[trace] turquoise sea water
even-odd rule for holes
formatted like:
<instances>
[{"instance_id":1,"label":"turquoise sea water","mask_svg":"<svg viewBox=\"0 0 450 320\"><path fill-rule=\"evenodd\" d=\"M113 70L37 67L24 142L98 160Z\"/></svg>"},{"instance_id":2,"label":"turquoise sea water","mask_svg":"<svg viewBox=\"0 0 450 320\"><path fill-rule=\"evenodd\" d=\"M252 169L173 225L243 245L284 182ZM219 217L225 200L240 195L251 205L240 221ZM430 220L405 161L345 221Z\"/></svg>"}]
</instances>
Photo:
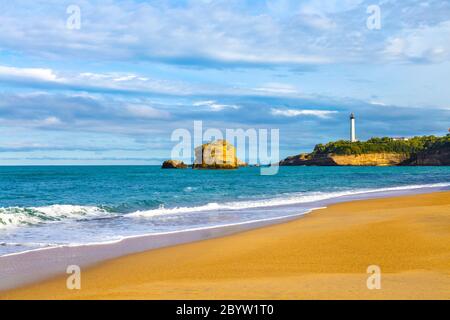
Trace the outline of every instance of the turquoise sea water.
<instances>
[{"instance_id":1,"label":"turquoise sea water","mask_svg":"<svg viewBox=\"0 0 450 320\"><path fill-rule=\"evenodd\" d=\"M63 166L41 167L0 167L0 255L15 252L55 245L87 243L114 240L126 236L235 223L258 219L263 219L305 211L317 201L347 195L375 190L405 190L433 186L450 187L450 167L281 167L279 173L273 176L261 176L259 168L243 168L234 171L182 170L164 170L154 166Z\"/></svg>"}]
</instances>

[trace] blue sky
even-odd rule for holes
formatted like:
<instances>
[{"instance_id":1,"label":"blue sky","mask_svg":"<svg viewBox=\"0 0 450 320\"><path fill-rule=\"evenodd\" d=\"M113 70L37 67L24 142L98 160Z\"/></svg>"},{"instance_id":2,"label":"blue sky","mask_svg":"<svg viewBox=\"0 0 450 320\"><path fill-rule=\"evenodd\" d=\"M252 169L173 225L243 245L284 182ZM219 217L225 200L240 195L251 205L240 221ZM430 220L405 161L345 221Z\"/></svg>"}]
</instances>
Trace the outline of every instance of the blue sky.
<instances>
[{"instance_id":1,"label":"blue sky","mask_svg":"<svg viewBox=\"0 0 450 320\"><path fill-rule=\"evenodd\" d=\"M365 139L376 136L444 135L450 126L450 0L443 1L285 0L228 0L124 0L57 1L49 0L0 2L0 164L157 164L169 157L174 143L170 141L172 130L179 128L192 129L194 120L202 120L205 128L280 128L281 157L309 150L317 143L348 138L348 113L356 112L358 138ZM381 30L370 30L366 25L369 5L378 5L381 10ZM78 5L81 11L81 29L67 29L68 5Z\"/></svg>"}]
</instances>

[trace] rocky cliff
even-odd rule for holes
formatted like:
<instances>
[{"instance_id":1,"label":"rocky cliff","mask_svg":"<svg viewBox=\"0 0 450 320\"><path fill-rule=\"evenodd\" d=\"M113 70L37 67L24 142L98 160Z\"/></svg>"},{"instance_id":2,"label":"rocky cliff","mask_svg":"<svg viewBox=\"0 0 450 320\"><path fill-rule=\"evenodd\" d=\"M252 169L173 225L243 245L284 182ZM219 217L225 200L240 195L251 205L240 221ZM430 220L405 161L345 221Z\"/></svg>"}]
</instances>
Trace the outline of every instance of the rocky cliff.
<instances>
[{"instance_id":1,"label":"rocky cliff","mask_svg":"<svg viewBox=\"0 0 450 320\"><path fill-rule=\"evenodd\" d=\"M371 153L373 154L349 155L336 155L332 156L333 161L342 166L393 166L402 164L405 160L409 159L409 154L391 153Z\"/></svg>"},{"instance_id":2,"label":"rocky cliff","mask_svg":"<svg viewBox=\"0 0 450 320\"><path fill-rule=\"evenodd\" d=\"M301 154L297 156L289 157L279 163L282 166L303 166L301 165L310 166L388 166L399 165L409 158L409 154L393 153L370 153L372 154L349 155L323 154Z\"/></svg>"},{"instance_id":3,"label":"rocky cliff","mask_svg":"<svg viewBox=\"0 0 450 320\"><path fill-rule=\"evenodd\" d=\"M446 147L448 148L444 148L437 150L431 150L419 153L413 156L409 159L403 163L405 165L420 166L450 166L450 147Z\"/></svg>"},{"instance_id":4,"label":"rocky cliff","mask_svg":"<svg viewBox=\"0 0 450 320\"><path fill-rule=\"evenodd\" d=\"M445 136L440 137L434 136L418 136L402 140L386 137L379 138L375 137L365 141L350 142L346 140L342 140L316 145L313 152L290 157L280 161L279 165L284 166L363 166L393 166L400 165L423 166L437 166L450 165L450 133Z\"/></svg>"}]
</instances>

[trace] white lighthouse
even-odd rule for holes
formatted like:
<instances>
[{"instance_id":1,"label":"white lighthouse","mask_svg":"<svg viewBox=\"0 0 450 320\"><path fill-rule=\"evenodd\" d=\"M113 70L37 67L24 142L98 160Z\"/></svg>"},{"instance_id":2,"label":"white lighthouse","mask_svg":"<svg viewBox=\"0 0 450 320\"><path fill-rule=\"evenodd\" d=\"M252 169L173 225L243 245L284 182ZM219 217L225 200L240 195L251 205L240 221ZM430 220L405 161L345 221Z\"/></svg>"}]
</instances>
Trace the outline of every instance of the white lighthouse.
<instances>
[{"instance_id":1,"label":"white lighthouse","mask_svg":"<svg viewBox=\"0 0 450 320\"><path fill-rule=\"evenodd\" d=\"M356 138L355 119L355 117L353 113L351 113L350 118L350 140L351 142L355 142L357 141Z\"/></svg>"}]
</instances>

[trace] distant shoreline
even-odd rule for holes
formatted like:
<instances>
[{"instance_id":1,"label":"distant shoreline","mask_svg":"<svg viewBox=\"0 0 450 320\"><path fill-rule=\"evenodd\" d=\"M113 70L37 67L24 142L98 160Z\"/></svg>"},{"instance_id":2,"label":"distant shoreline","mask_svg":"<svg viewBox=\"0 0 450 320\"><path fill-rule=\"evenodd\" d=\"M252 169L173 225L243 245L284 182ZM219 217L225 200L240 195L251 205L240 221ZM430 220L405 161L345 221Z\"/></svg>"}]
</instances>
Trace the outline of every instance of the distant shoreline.
<instances>
[{"instance_id":1,"label":"distant shoreline","mask_svg":"<svg viewBox=\"0 0 450 320\"><path fill-rule=\"evenodd\" d=\"M450 134L441 137L431 136L419 136L406 139L399 139L387 137L379 138L372 138L366 141L351 141L343 140L316 145L314 149L311 153L305 153L289 157L279 162L280 166L450 166Z\"/></svg>"}]
</instances>

